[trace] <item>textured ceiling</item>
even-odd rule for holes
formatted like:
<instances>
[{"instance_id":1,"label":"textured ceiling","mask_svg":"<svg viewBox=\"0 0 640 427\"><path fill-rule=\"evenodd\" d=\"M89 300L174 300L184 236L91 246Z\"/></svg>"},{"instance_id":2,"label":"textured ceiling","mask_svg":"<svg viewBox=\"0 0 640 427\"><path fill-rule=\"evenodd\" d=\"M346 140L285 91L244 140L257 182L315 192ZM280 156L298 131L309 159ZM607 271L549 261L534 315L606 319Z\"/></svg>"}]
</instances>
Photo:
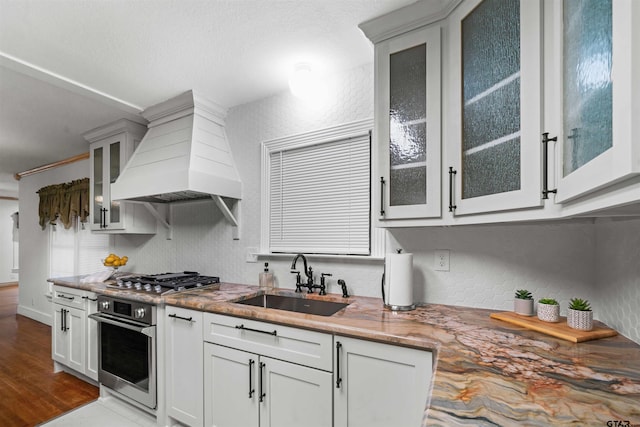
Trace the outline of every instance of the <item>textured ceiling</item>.
<instances>
[{"instance_id":1,"label":"textured ceiling","mask_svg":"<svg viewBox=\"0 0 640 427\"><path fill-rule=\"evenodd\" d=\"M310 62L319 72L334 73L373 61L373 47L356 26L362 22L409 4L415 0L36 0L0 0L0 197L3 190L2 177L87 151L82 133L115 118L133 115L145 108L190 89L196 90L217 103L230 107L257 100L286 89L288 74L296 62Z\"/></svg>"}]
</instances>

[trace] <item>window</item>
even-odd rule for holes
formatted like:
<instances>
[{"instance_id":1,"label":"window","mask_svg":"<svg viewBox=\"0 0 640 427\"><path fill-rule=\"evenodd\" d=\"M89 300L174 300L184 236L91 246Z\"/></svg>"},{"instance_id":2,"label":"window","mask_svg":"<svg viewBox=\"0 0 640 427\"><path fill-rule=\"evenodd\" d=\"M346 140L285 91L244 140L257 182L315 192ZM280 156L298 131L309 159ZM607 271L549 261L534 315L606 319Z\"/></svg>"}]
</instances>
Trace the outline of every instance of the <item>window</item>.
<instances>
[{"instance_id":1,"label":"window","mask_svg":"<svg viewBox=\"0 0 640 427\"><path fill-rule=\"evenodd\" d=\"M83 227L78 225L78 220L74 219L73 224L69 229L65 229L61 224L56 226L49 226L50 238L50 277L67 277L88 274L105 270L101 260L105 258L109 250L109 235L92 233L89 226Z\"/></svg>"},{"instance_id":2,"label":"window","mask_svg":"<svg viewBox=\"0 0 640 427\"><path fill-rule=\"evenodd\" d=\"M371 255L371 149L370 132L372 121L366 120L323 130L270 141L263 143L263 179L262 252L277 253L302 253L352 255Z\"/></svg>"}]
</instances>

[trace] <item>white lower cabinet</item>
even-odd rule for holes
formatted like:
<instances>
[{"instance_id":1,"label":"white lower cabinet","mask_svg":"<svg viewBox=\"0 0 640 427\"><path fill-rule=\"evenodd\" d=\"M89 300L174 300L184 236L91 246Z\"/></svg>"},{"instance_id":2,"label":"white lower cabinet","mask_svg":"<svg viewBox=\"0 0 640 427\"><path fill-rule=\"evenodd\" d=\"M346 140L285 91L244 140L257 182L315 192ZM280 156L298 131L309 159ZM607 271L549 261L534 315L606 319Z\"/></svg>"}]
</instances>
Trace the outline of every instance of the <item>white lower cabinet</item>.
<instances>
[{"instance_id":1,"label":"white lower cabinet","mask_svg":"<svg viewBox=\"0 0 640 427\"><path fill-rule=\"evenodd\" d=\"M205 388L205 425L220 427L265 427L332 426L332 373L210 343L205 343L205 364L204 368Z\"/></svg>"},{"instance_id":2,"label":"white lower cabinet","mask_svg":"<svg viewBox=\"0 0 640 427\"><path fill-rule=\"evenodd\" d=\"M332 335L263 322L209 313L205 313L204 381L205 413L205 426L228 427L317 427L333 425L332 392Z\"/></svg>"},{"instance_id":3,"label":"white lower cabinet","mask_svg":"<svg viewBox=\"0 0 640 427\"><path fill-rule=\"evenodd\" d=\"M168 425L179 425L217 427L377 427L417 427L421 424L429 393L432 374L432 353L428 351L339 336L259 321L172 307L166 307L166 401Z\"/></svg>"},{"instance_id":4,"label":"white lower cabinet","mask_svg":"<svg viewBox=\"0 0 640 427\"><path fill-rule=\"evenodd\" d=\"M167 306L165 310L165 318L166 378L166 406L167 416L173 420L194 427L203 425L203 313L198 311L175 307ZM175 425L172 421L169 425Z\"/></svg>"},{"instance_id":5,"label":"white lower cabinet","mask_svg":"<svg viewBox=\"0 0 640 427\"><path fill-rule=\"evenodd\" d=\"M428 351L371 342L357 339L335 336L336 351L334 373L335 378L334 391L334 408L335 414L334 427L389 427L417 427L421 424L429 393L432 371L432 353Z\"/></svg>"},{"instance_id":6,"label":"white lower cabinet","mask_svg":"<svg viewBox=\"0 0 640 427\"><path fill-rule=\"evenodd\" d=\"M54 368L59 371L61 364L81 374L86 374L87 347L86 326L87 322L85 301L89 293L81 290L57 286L53 286L53 293L52 297L53 307L52 348L52 359L59 364Z\"/></svg>"},{"instance_id":7,"label":"white lower cabinet","mask_svg":"<svg viewBox=\"0 0 640 427\"><path fill-rule=\"evenodd\" d=\"M85 374L85 312L81 310L59 304L54 304L54 317L52 358L56 361L82 374Z\"/></svg>"}]
</instances>

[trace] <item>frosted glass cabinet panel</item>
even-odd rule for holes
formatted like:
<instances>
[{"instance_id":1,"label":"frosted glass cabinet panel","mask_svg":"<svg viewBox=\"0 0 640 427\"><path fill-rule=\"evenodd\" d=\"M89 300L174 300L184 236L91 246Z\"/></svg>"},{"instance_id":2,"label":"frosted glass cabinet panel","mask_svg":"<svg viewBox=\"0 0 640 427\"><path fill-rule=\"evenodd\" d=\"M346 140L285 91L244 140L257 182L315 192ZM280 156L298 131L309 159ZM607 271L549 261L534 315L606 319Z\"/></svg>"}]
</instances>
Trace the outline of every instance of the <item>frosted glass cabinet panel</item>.
<instances>
[{"instance_id":1,"label":"frosted glass cabinet panel","mask_svg":"<svg viewBox=\"0 0 640 427\"><path fill-rule=\"evenodd\" d=\"M426 204L426 124L427 119L426 102L426 42L416 46L390 54L389 92L390 96L389 117L389 142L390 172L389 183L390 199L389 204L393 206Z\"/></svg>"},{"instance_id":2,"label":"frosted glass cabinet panel","mask_svg":"<svg viewBox=\"0 0 640 427\"><path fill-rule=\"evenodd\" d=\"M558 96L557 105L561 105L562 121L558 136L561 154L557 170L559 176L557 202L568 202L593 191L636 175L640 172L640 147L638 143L638 114L640 91L636 88L640 71L638 47L640 36L637 23L640 18L640 2L629 0L573 0L554 3L553 14L562 18L557 20L555 30L559 34L557 51L559 56L552 59L561 64L562 99Z\"/></svg>"},{"instance_id":3,"label":"frosted glass cabinet panel","mask_svg":"<svg viewBox=\"0 0 640 427\"><path fill-rule=\"evenodd\" d=\"M569 174L612 147L612 0L574 0L564 2L563 29L563 37L564 41L563 52L564 59L563 64L564 148L563 177Z\"/></svg>"},{"instance_id":4,"label":"frosted glass cabinet panel","mask_svg":"<svg viewBox=\"0 0 640 427\"><path fill-rule=\"evenodd\" d=\"M441 90L440 85L440 27L432 27L418 30L376 44L376 110L377 166L379 191L375 192L380 220L437 217L441 216L440 119Z\"/></svg>"},{"instance_id":5,"label":"frosted glass cabinet panel","mask_svg":"<svg viewBox=\"0 0 640 427\"><path fill-rule=\"evenodd\" d=\"M520 189L520 9L518 1L485 0L462 20L462 88L463 96L462 121L463 125L462 140L462 198L464 199Z\"/></svg>"},{"instance_id":6,"label":"frosted glass cabinet panel","mask_svg":"<svg viewBox=\"0 0 640 427\"><path fill-rule=\"evenodd\" d=\"M516 209L541 205L540 186L541 75L541 39L542 11L540 1L471 0L463 3L452 15L450 29L451 55L451 108L448 112L452 138L448 157L452 172L449 176L450 211L458 215Z\"/></svg>"}]
</instances>

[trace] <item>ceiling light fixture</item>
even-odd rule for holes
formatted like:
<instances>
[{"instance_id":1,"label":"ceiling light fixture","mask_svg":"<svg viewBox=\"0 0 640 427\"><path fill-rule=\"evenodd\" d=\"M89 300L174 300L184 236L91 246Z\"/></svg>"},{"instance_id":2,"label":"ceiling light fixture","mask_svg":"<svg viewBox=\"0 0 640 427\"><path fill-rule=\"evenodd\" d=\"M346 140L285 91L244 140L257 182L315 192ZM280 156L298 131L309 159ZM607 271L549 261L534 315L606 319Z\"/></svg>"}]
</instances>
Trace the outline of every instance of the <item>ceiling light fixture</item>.
<instances>
[{"instance_id":1,"label":"ceiling light fixture","mask_svg":"<svg viewBox=\"0 0 640 427\"><path fill-rule=\"evenodd\" d=\"M299 98L307 99L313 96L316 92L317 78L310 64L306 63L297 63L289 79L289 87L293 95Z\"/></svg>"}]
</instances>

